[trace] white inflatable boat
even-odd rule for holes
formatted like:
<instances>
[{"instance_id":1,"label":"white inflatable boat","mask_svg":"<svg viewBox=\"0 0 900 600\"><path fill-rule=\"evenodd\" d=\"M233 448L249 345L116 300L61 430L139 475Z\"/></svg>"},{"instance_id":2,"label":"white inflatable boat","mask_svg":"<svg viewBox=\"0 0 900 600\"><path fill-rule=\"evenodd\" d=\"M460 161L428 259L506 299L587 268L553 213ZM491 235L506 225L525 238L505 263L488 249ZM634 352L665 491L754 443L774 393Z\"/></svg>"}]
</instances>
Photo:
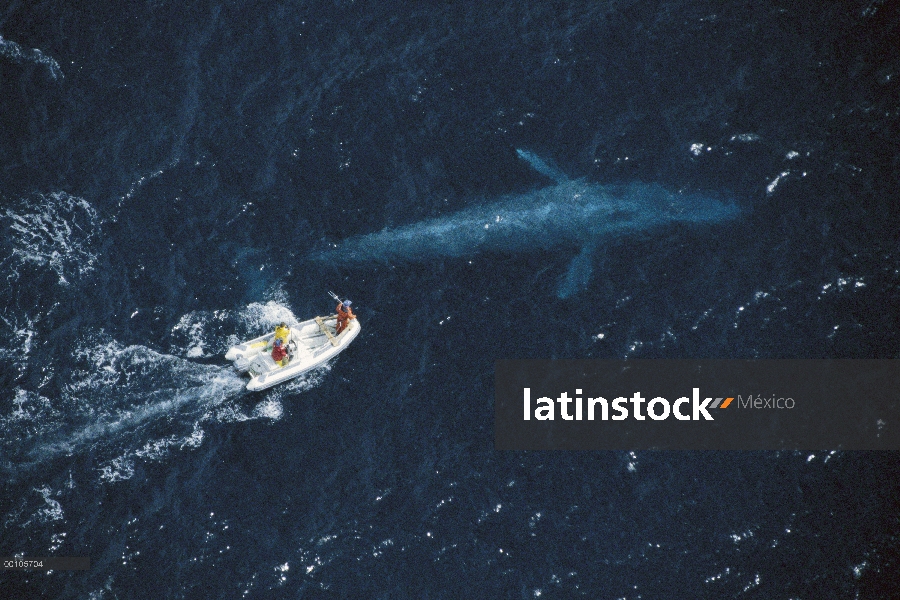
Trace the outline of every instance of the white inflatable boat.
<instances>
[{"instance_id":1,"label":"white inflatable boat","mask_svg":"<svg viewBox=\"0 0 900 600\"><path fill-rule=\"evenodd\" d=\"M359 333L361 328L357 319L349 320L348 325L339 335L335 335L336 314L307 320L292 327L287 346L292 356L287 365L281 366L272 359L271 354L274 331L230 348L226 354L226 360L233 361L236 369L241 372L249 372L251 377L246 389L253 391L265 389L296 377L321 365L344 350Z\"/></svg>"}]
</instances>

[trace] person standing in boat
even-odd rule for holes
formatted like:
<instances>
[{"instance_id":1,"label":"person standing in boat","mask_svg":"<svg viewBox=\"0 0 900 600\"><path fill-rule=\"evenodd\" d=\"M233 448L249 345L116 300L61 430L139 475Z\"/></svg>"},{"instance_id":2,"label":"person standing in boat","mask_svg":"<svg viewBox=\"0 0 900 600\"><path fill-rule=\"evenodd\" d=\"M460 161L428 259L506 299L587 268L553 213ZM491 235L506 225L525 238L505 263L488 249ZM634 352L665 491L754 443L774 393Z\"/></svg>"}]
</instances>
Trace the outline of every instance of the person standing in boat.
<instances>
[{"instance_id":1,"label":"person standing in boat","mask_svg":"<svg viewBox=\"0 0 900 600\"><path fill-rule=\"evenodd\" d=\"M281 338L276 338L274 344L271 356L276 363L282 366L286 366L289 361L288 353L286 346Z\"/></svg>"},{"instance_id":2,"label":"person standing in boat","mask_svg":"<svg viewBox=\"0 0 900 600\"><path fill-rule=\"evenodd\" d=\"M347 326L350 319L355 319L356 317L353 313L351 307L352 302L349 300L345 300L336 306L337 317L336 330L336 335L339 335Z\"/></svg>"}]
</instances>

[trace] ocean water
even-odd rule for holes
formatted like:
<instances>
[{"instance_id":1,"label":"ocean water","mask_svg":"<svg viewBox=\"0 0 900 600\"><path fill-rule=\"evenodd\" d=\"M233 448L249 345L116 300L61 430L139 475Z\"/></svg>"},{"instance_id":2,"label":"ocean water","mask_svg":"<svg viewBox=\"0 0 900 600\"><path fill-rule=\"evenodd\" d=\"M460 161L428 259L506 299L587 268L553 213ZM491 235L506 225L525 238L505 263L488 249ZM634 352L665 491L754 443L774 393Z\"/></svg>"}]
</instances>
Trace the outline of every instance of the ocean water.
<instances>
[{"instance_id":1,"label":"ocean water","mask_svg":"<svg viewBox=\"0 0 900 600\"><path fill-rule=\"evenodd\" d=\"M0 556L91 556L88 572L0 572L1 598L744 598L793 599L900 598L900 456L893 452L498 452L493 449L493 360L506 358L900 358L900 72L898 4L880 0L832 3L633 1L578 2L144 1L119 3L12 0L0 11ZM343 241L393 231L432 233L431 224L460 229L460 216L546 197L565 203L563 176L592 189L665 189L737 206L738 219L659 226L639 212L626 235L600 236L583 251L564 234L527 221L518 246L487 244L473 231L471 253L376 246L374 261L339 260ZM352 346L328 365L283 386L252 395L222 355L233 342L259 334L283 319L303 319L332 310L328 289L353 299L363 330Z\"/></svg>"}]
</instances>

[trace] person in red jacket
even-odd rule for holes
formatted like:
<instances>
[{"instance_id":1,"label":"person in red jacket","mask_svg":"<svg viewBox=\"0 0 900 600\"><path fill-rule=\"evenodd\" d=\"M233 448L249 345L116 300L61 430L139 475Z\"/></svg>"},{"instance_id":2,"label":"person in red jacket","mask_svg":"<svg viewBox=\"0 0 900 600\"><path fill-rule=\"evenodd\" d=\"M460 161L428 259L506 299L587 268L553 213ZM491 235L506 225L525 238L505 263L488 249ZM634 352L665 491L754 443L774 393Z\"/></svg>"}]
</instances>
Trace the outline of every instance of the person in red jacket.
<instances>
[{"instance_id":1,"label":"person in red jacket","mask_svg":"<svg viewBox=\"0 0 900 600\"><path fill-rule=\"evenodd\" d=\"M336 331L336 335L339 335L347 326L350 319L355 319L356 317L353 313L351 307L351 300L344 300L343 302L338 304L336 308L337 316Z\"/></svg>"},{"instance_id":2,"label":"person in red jacket","mask_svg":"<svg viewBox=\"0 0 900 600\"><path fill-rule=\"evenodd\" d=\"M288 361L287 357L288 353L285 346L280 338L276 338L275 341L271 356L274 361L278 364L285 367Z\"/></svg>"}]
</instances>

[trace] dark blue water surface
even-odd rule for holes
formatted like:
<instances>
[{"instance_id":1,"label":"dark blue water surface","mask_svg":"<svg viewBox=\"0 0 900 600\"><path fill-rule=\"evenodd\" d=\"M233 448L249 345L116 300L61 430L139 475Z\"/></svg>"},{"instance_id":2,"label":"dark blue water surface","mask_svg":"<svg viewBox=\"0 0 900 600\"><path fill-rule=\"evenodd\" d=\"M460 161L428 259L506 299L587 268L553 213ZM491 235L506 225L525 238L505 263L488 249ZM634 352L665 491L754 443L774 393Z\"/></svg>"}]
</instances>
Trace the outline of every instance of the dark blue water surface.
<instances>
[{"instance_id":1,"label":"dark blue water surface","mask_svg":"<svg viewBox=\"0 0 900 600\"><path fill-rule=\"evenodd\" d=\"M0 572L0 598L756 598L775 599L900 598L900 457L895 453L496 452L493 448L493 360L505 358L900 358L900 72L898 4L879 0L822 3L641 1L473 3L206 1L73 2L12 0L0 11L0 556L91 556L89 572ZM554 184L517 155L523 148L569 177L604 185L652 184L726 200L740 207L740 219L698 227L673 225L606 240L578 268L594 276L570 298L559 299L556 288L580 249L541 240L531 251L483 248L467 257L410 256L358 263L308 259L345 239L476 209ZM329 288L355 300L362 335L331 364L289 384L253 395L222 356L232 343L264 332L282 319L303 319L332 310Z\"/></svg>"}]
</instances>

